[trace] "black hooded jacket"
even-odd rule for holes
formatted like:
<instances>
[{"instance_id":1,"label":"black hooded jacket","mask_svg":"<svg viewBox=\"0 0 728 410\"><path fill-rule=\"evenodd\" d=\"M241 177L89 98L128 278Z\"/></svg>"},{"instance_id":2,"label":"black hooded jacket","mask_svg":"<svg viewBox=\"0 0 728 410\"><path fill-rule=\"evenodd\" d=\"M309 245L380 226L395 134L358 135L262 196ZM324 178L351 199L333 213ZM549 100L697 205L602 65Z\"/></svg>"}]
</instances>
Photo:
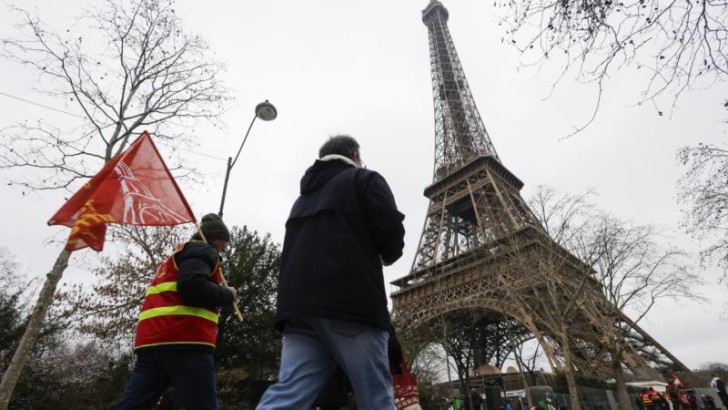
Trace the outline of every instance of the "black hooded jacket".
<instances>
[{"instance_id":1,"label":"black hooded jacket","mask_svg":"<svg viewBox=\"0 0 728 410\"><path fill-rule=\"evenodd\" d=\"M358 322L384 329L389 329L389 316L382 267L382 262L389 264L401 257L404 244L403 214L398 211L391 191L383 177L376 172L355 167L341 160L318 161L306 171L301 181L301 194L294 204L286 225L278 292L276 327L280 329L286 320L302 317L316 317Z\"/></svg>"}]
</instances>

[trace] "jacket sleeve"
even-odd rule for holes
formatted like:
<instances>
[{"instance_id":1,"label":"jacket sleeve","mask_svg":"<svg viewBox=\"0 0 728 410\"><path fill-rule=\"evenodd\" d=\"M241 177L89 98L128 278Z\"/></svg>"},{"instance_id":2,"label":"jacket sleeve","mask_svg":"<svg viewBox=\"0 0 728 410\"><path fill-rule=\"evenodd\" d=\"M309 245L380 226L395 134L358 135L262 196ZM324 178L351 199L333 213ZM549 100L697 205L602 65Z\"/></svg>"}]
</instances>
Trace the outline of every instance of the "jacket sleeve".
<instances>
[{"instance_id":1,"label":"jacket sleeve","mask_svg":"<svg viewBox=\"0 0 728 410\"><path fill-rule=\"evenodd\" d=\"M179 253L176 260L179 270L177 289L184 303L196 306L225 306L233 303L233 295L231 291L211 281L219 257L213 247L206 245L191 246Z\"/></svg>"},{"instance_id":2,"label":"jacket sleeve","mask_svg":"<svg viewBox=\"0 0 728 410\"><path fill-rule=\"evenodd\" d=\"M390 264L399 259L403 254L405 229L403 225L404 215L398 211L393 194L384 178L376 172L371 172L367 181L364 198L368 215L368 223L378 252L384 263Z\"/></svg>"}]
</instances>

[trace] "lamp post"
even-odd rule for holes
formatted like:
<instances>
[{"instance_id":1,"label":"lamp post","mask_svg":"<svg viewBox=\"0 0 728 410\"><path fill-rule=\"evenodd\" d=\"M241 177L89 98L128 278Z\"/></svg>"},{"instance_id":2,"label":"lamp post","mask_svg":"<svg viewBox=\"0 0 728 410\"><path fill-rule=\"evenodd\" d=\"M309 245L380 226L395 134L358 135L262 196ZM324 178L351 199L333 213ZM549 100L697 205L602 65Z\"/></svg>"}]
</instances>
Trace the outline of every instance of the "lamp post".
<instances>
[{"instance_id":1,"label":"lamp post","mask_svg":"<svg viewBox=\"0 0 728 410\"><path fill-rule=\"evenodd\" d=\"M237 160L248 137L254 123L257 118L266 121L273 121L277 116L277 109L267 100L258 104L255 108L255 115L250 124L234 159L232 157L228 157L223 191L220 205L219 216L222 218L228 184L231 171Z\"/></svg>"}]
</instances>

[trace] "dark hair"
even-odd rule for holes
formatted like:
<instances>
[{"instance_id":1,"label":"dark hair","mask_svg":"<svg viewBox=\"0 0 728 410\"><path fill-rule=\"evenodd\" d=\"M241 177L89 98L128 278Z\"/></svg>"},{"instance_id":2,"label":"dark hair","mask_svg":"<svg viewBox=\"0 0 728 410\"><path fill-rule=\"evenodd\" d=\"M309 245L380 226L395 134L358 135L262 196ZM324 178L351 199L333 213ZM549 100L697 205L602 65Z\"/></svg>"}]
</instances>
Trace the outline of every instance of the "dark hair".
<instances>
[{"instance_id":1,"label":"dark hair","mask_svg":"<svg viewBox=\"0 0 728 410\"><path fill-rule=\"evenodd\" d=\"M332 137L322 145L319 151L319 158L329 155L336 154L351 158L353 154L359 150L359 144L354 138L348 135L343 134L341 135L336 135Z\"/></svg>"}]
</instances>

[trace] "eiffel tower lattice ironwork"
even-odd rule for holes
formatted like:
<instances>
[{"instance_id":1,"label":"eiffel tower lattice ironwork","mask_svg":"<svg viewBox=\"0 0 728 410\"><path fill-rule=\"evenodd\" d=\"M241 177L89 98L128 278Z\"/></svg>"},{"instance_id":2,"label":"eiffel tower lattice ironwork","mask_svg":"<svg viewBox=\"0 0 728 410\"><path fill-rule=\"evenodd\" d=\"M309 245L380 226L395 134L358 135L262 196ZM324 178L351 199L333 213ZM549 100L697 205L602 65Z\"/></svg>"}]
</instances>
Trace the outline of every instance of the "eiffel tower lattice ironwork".
<instances>
[{"instance_id":1,"label":"eiffel tower lattice ironwork","mask_svg":"<svg viewBox=\"0 0 728 410\"><path fill-rule=\"evenodd\" d=\"M487 333L519 328L511 333L511 343L534 337L538 340L554 370L559 370L567 363L586 373L608 375L618 356L618 361L638 376L655 377L654 367L662 366L676 370L689 371L680 361L608 301L591 274L591 269L552 240L519 194L523 183L503 165L497 154L477 109L447 25L448 11L439 1L431 0L421 18L428 29L435 119L435 158L433 183L423 192L430 202L416 256L409 274L392 282L399 289L392 293L394 315L408 326L419 327L440 319L448 321L465 320L457 312L481 312L471 324L473 331L483 333L484 346L476 354L477 365L488 364L501 365L511 351L502 341L494 342Z\"/></svg>"}]
</instances>

